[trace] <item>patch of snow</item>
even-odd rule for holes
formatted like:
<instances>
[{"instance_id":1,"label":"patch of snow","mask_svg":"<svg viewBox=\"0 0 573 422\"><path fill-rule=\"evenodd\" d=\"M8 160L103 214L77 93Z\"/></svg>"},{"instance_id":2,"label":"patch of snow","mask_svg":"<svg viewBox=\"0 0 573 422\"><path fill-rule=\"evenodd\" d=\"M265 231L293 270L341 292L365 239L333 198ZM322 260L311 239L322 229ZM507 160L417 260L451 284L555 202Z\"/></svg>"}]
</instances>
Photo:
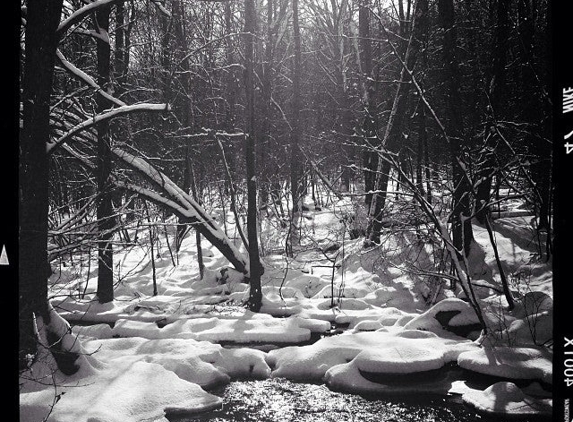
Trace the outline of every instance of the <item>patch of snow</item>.
<instances>
[{"instance_id":1,"label":"patch of snow","mask_svg":"<svg viewBox=\"0 0 573 422\"><path fill-rule=\"evenodd\" d=\"M462 398L465 403L474 407L479 411L487 414L520 416L527 415L545 415L547 416L552 414L552 399L537 399L525 394L513 382L497 382L483 391L470 391L463 394Z\"/></svg>"},{"instance_id":2,"label":"patch of snow","mask_svg":"<svg viewBox=\"0 0 573 422\"><path fill-rule=\"evenodd\" d=\"M327 371L334 366L351 362L360 370L380 374L401 374L422 372L439 368L450 362L455 362L460 353L478 347L468 340L451 340L439 337L433 333L414 331L404 331L403 336L381 331L347 334L324 338L312 345L304 346L296 346L270 351L266 360L272 369L272 377L284 377L295 380L319 381L323 379Z\"/></svg>"},{"instance_id":3,"label":"patch of snow","mask_svg":"<svg viewBox=\"0 0 573 422\"><path fill-rule=\"evenodd\" d=\"M520 380L524 379L539 380L548 383L552 383L552 356L550 352L542 348L524 347L488 347L490 346L462 353L457 360L459 366L466 369L483 374L510 379Z\"/></svg>"},{"instance_id":4,"label":"patch of snow","mask_svg":"<svg viewBox=\"0 0 573 422\"><path fill-rule=\"evenodd\" d=\"M170 371L157 364L137 361L121 364L117 362L94 375L79 379L73 384L68 380L66 386L58 387L59 400L52 410L48 421L53 422L138 422L157 419L171 412L196 413L221 406L222 399L206 392L197 385L183 380ZM29 421L41 420L50 413L50 407L54 399L54 389L45 389L35 393L25 393L20 395L20 419Z\"/></svg>"},{"instance_id":5,"label":"patch of snow","mask_svg":"<svg viewBox=\"0 0 573 422\"><path fill-rule=\"evenodd\" d=\"M414 318L403 326L406 329L428 330L441 335L444 331L444 326L435 318L441 313L445 313L450 312L454 314L446 324L453 326L465 326L475 324L479 324L479 320L473 308L466 302L457 298L448 298L439 302L422 314Z\"/></svg>"},{"instance_id":6,"label":"patch of snow","mask_svg":"<svg viewBox=\"0 0 573 422\"><path fill-rule=\"evenodd\" d=\"M330 329L330 324L325 321L294 317L288 318L274 318L265 314L257 314L248 312L240 317L220 317L180 319L162 328L151 322L128 320L119 320L114 327L113 334L124 337L138 336L150 339L169 338L181 338L219 342L252 343L262 342L297 343L309 340L312 332L323 332Z\"/></svg>"}]
</instances>

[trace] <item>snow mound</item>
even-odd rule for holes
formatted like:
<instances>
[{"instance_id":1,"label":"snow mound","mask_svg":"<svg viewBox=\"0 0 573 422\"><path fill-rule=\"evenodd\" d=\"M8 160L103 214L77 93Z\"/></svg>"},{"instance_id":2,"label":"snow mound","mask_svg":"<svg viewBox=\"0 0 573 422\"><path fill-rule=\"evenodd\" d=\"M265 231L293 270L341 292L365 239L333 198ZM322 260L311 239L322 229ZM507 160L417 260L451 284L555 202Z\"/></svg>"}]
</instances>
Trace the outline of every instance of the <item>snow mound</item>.
<instances>
[{"instance_id":1,"label":"snow mound","mask_svg":"<svg viewBox=\"0 0 573 422\"><path fill-rule=\"evenodd\" d=\"M479 329L479 319L470 304L458 298L448 298L439 302L422 314L414 318L403 326L407 329L427 330L443 336L444 330L449 331L462 336L476 329Z\"/></svg>"},{"instance_id":2,"label":"snow mound","mask_svg":"<svg viewBox=\"0 0 573 422\"><path fill-rule=\"evenodd\" d=\"M197 385L183 380L173 373L156 364L138 361L131 363L125 363L120 367L116 364L106 370L101 371L96 375L78 380L77 386L58 387L59 398L48 419L49 422L140 422L144 420L156 420L168 413L196 413L216 408L222 405L222 399L206 392ZM49 413L54 397L54 389L45 389L35 393L25 393L20 395L20 418L25 421L43 420Z\"/></svg>"},{"instance_id":3,"label":"snow mound","mask_svg":"<svg viewBox=\"0 0 573 422\"><path fill-rule=\"evenodd\" d=\"M120 320L114 325L113 334L122 337L138 336L150 339L171 338L181 338L219 342L248 343L262 343L266 342L285 343L299 343L309 340L312 332L324 332L330 329L330 325L327 321L295 317L283 318L274 318L266 314L256 314L249 312L240 317L209 317L193 318L184 320L180 319L160 329L155 323L129 320Z\"/></svg>"},{"instance_id":4,"label":"snow mound","mask_svg":"<svg viewBox=\"0 0 573 422\"><path fill-rule=\"evenodd\" d=\"M397 308L393 307L384 308L379 319L378 320L382 325L387 326L391 326L397 323L401 318L410 314L407 313ZM411 315L411 319L415 317L415 315Z\"/></svg>"},{"instance_id":5,"label":"snow mound","mask_svg":"<svg viewBox=\"0 0 573 422\"><path fill-rule=\"evenodd\" d=\"M553 337L553 324L554 320L552 311L545 311L545 312L533 315L530 315L522 319L515 320L511 322L506 333L504 333L507 337L509 344L527 346L544 344L550 341Z\"/></svg>"},{"instance_id":6,"label":"snow mound","mask_svg":"<svg viewBox=\"0 0 573 422\"><path fill-rule=\"evenodd\" d=\"M85 349L93 351L98 358L111 364L126 362L144 361L157 364L174 373L182 379L206 388L228 383L230 379L245 376L257 378L270 376L270 370L265 361L263 352L253 349L226 349L219 345L208 342L200 342L189 339L167 339L149 340L142 338L131 338L121 338L97 340L88 340L83 342Z\"/></svg>"},{"instance_id":7,"label":"snow mound","mask_svg":"<svg viewBox=\"0 0 573 422\"><path fill-rule=\"evenodd\" d=\"M189 336L198 340L206 340L214 342L232 342L239 343L262 342L290 342L295 343L309 340L311 336L311 331L306 328L301 328L294 319L258 318L243 317L228 319L218 318L198 319L177 322L171 325L174 333L182 333L179 335Z\"/></svg>"},{"instance_id":8,"label":"snow mound","mask_svg":"<svg viewBox=\"0 0 573 422\"><path fill-rule=\"evenodd\" d=\"M362 371L373 373L407 374L432 370L440 368L447 363L446 354L447 349L437 342L407 339L400 341L397 339L387 346L375 349L366 350L357 355L354 361L357 367Z\"/></svg>"},{"instance_id":9,"label":"snow mound","mask_svg":"<svg viewBox=\"0 0 573 422\"><path fill-rule=\"evenodd\" d=\"M456 361L460 353L479 347L467 340L456 340L441 338L432 333L412 331L404 331L402 335L381 331L338 335L322 339L312 345L304 346L296 346L270 351L267 356L267 362L272 369L271 377L284 377L294 380L304 380L319 381L325 378L328 371L335 366L350 363L359 371L380 375L408 374L423 372L440 368L447 363ZM346 389L351 390L357 382L355 377L346 384L343 378L335 380L334 373L329 373L328 378L340 387L343 383ZM338 368L336 371L345 373L348 369Z\"/></svg>"},{"instance_id":10,"label":"snow mound","mask_svg":"<svg viewBox=\"0 0 573 422\"><path fill-rule=\"evenodd\" d=\"M155 321L165 318L165 313L162 308L168 308L167 300L173 300L169 297L165 297L163 302L160 295L151 299L145 299L141 301L133 302L126 306L124 300L120 297L115 296L117 300L103 304L99 304L97 300L85 299L82 300L68 297L63 300L59 301L54 300L53 303L57 308L60 315L68 321L72 322L87 323L114 323L119 319L129 319L143 321ZM134 297L129 297L130 302Z\"/></svg>"},{"instance_id":11,"label":"snow mound","mask_svg":"<svg viewBox=\"0 0 573 422\"><path fill-rule=\"evenodd\" d=\"M383 328L383 325L378 321L366 320L364 320L359 322L355 325L353 329L355 332L364 331L375 331Z\"/></svg>"},{"instance_id":12,"label":"snow mound","mask_svg":"<svg viewBox=\"0 0 573 422\"><path fill-rule=\"evenodd\" d=\"M137 337L144 337L150 339L162 338L163 334L157 324L150 322L131 320L123 319L119 319L115 324L112 330L113 336L128 337L134 336Z\"/></svg>"},{"instance_id":13,"label":"snow mound","mask_svg":"<svg viewBox=\"0 0 573 422\"><path fill-rule=\"evenodd\" d=\"M466 351L458 356L458 365L465 369L483 374L499 377L518 380L523 379L539 380L548 383L552 383L552 357L549 351L540 348L526 347L484 347L477 350Z\"/></svg>"},{"instance_id":14,"label":"snow mound","mask_svg":"<svg viewBox=\"0 0 573 422\"><path fill-rule=\"evenodd\" d=\"M346 364L335 365L325 373L324 380L330 389L357 394L374 394L378 393L389 394L409 394L424 393L447 394L455 380L448 376L441 379L429 377L418 379L414 382L393 382L387 383L375 382L367 379L363 376L355 362L352 361Z\"/></svg>"},{"instance_id":15,"label":"snow mound","mask_svg":"<svg viewBox=\"0 0 573 422\"><path fill-rule=\"evenodd\" d=\"M113 337L113 331L109 324L95 324L88 326L76 326L72 327L72 332L76 335L80 335L85 337L100 338L100 339Z\"/></svg>"},{"instance_id":16,"label":"snow mound","mask_svg":"<svg viewBox=\"0 0 573 422\"><path fill-rule=\"evenodd\" d=\"M551 415L552 411L552 399L537 399L526 395L513 382L498 382L489 387L484 391L474 390L464 393L462 399L465 403L474 407L479 411L490 414L506 414L518 416L523 415Z\"/></svg>"}]
</instances>

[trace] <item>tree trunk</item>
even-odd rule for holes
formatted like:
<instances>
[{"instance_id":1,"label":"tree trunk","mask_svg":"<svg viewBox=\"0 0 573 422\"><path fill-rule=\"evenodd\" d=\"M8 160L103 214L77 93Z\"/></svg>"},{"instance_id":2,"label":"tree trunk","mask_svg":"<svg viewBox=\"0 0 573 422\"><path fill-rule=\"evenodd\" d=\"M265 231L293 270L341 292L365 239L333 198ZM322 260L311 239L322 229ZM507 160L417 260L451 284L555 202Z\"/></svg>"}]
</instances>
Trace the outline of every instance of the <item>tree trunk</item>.
<instances>
[{"instance_id":1,"label":"tree trunk","mask_svg":"<svg viewBox=\"0 0 573 422\"><path fill-rule=\"evenodd\" d=\"M254 0L245 0L245 19L244 34L245 44L245 85L247 102L246 113L247 120L246 147L247 197L247 234L249 246L250 288L250 294L248 304L250 310L258 312L262 305L261 277L263 270L260 260L257 230L257 185L255 136L254 132L255 124L254 71L254 47L256 16Z\"/></svg>"},{"instance_id":2,"label":"tree trunk","mask_svg":"<svg viewBox=\"0 0 573 422\"><path fill-rule=\"evenodd\" d=\"M45 322L50 321L47 303L47 278L50 274L47 257L48 219L48 158L46 146L49 140L50 127L49 118L54 66L58 41L56 30L59 24L63 1L55 0L47 2L42 0L29 0L27 4L24 73L22 81L22 102L23 106L22 127L20 135L19 178L19 263L19 365L21 369L27 367L27 355L34 355L36 351L34 316L43 317Z\"/></svg>"},{"instance_id":3,"label":"tree trunk","mask_svg":"<svg viewBox=\"0 0 573 422\"><path fill-rule=\"evenodd\" d=\"M238 92L238 77L237 72L233 66L228 71L225 83L225 100L225 129L229 132L235 131L236 115L236 107ZM229 35L233 32L232 21L232 2L226 1L224 6L225 24L225 34ZM228 66L236 65L233 51L234 46L233 38L229 36L226 43L225 48L226 62ZM234 143L230 142L227 148L228 154L227 153L228 166L232 176L235 172L235 156L236 156ZM231 186L226 186L228 192Z\"/></svg>"},{"instance_id":4,"label":"tree trunk","mask_svg":"<svg viewBox=\"0 0 573 422\"><path fill-rule=\"evenodd\" d=\"M527 136L526 140L533 159L531 165L531 174L534 184L533 189L537 215L539 219L537 230L549 230L550 226L549 220L550 212L551 186L551 148L547 141L550 137L551 119L547 118L540 122L539 116L540 108L545 108L545 104L540 101L542 90L551 93L551 78L546 76L539 82L535 68L537 61L534 52L535 30L535 10L537 6L535 0L518 0L518 26L520 39L522 70L521 81L524 107L523 114L524 121L528 123L539 122L532 125L532 128ZM531 94L532 87L536 95ZM551 115L550 109L545 115ZM540 82L546 85L540 87Z\"/></svg>"},{"instance_id":5,"label":"tree trunk","mask_svg":"<svg viewBox=\"0 0 573 422\"><path fill-rule=\"evenodd\" d=\"M512 310L515 306L515 302L511 293L499 253L497 245L491 224L490 220L490 216L486 214L484 223L489 235L490 242L493 248L497 266L499 271L500 277L502 284L502 288L508 304L508 310Z\"/></svg>"},{"instance_id":6,"label":"tree trunk","mask_svg":"<svg viewBox=\"0 0 573 422\"><path fill-rule=\"evenodd\" d=\"M424 181L423 182L424 153L424 148L427 141L427 133L425 125L425 113L423 112L424 108L424 104L419 104L418 116L418 137L416 145L417 149L416 154L416 186L421 196L425 196Z\"/></svg>"},{"instance_id":7,"label":"tree trunk","mask_svg":"<svg viewBox=\"0 0 573 422\"><path fill-rule=\"evenodd\" d=\"M118 92L117 88L121 88L127 72L127 68L126 57L128 57L126 53L126 37L128 36L125 24L125 7L123 2L119 2L116 6L115 25L115 39L114 62L114 76L116 84L116 94Z\"/></svg>"},{"instance_id":8,"label":"tree trunk","mask_svg":"<svg viewBox=\"0 0 573 422\"><path fill-rule=\"evenodd\" d=\"M379 145L375 137L375 117L373 113L374 108L372 102L373 91L372 74L372 50L370 36L370 0L361 0L359 3L359 45L360 65L362 77L362 105L363 111L362 132L364 149L362 155L364 171L365 204L370 207L373 196L370 192L375 189L376 172L378 165L378 153L372 149Z\"/></svg>"},{"instance_id":9,"label":"tree trunk","mask_svg":"<svg viewBox=\"0 0 573 422\"><path fill-rule=\"evenodd\" d=\"M489 206L491 191L493 174L495 173L495 161L493 156L497 137L495 129L496 122L502 114L503 94L505 90L505 83L509 28L509 2L506 0L497 0L497 20L495 34L492 47L493 55L493 63L489 86L490 109L488 118L489 122L486 130L485 151L485 158L483 166L478 172L478 176L480 183L477 188L476 195L476 218L480 223L485 224L486 217L490 214Z\"/></svg>"},{"instance_id":10,"label":"tree trunk","mask_svg":"<svg viewBox=\"0 0 573 422\"><path fill-rule=\"evenodd\" d=\"M179 114L179 119L182 123L185 130L191 132L195 127L191 102L191 91L190 68L189 61L187 57L188 53L185 25L185 12L183 4L180 0L175 0L172 5L172 14L176 43L175 62L181 66L180 73L181 73L179 86L183 88L182 102L178 108ZM184 164L184 168L183 189L187 194L190 190L194 200L199 204L201 204L198 193L194 167L194 159L191 146L189 144L185 147ZM201 235L199 231L195 229L197 259L200 275L200 279L203 279L204 273L204 266L201 241ZM179 222L181 225L177 232L178 239L177 244L179 245L188 229L180 218Z\"/></svg>"},{"instance_id":11,"label":"tree trunk","mask_svg":"<svg viewBox=\"0 0 573 422\"><path fill-rule=\"evenodd\" d=\"M404 117L406 113L410 88L410 78L409 74L415 66L422 36L426 27L426 19L428 8L427 0L420 0L417 2L413 32L410 42L406 49L404 61L408 69L402 68L399 82L382 143L387 151L397 153L402 140L402 132L404 128ZM369 215L369 221L367 230L368 242L379 243L382 226L382 214L386 202L391 166L387 160L379 160L374 188L378 191L373 195Z\"/></svg>"},{"instance_id":12,"label":"tree trunk","mask_svg":"<svg viewBox=\"0 0 573 422\"><path fill-rule=\"evenodd\" d=\"M290 174L293 220L295 213L301 211L300 204L303 194L303 189L301 157L299 148L302 134L300 118L301 96L301 47L299 21L298 0L292 0L293 14L294 61L293 74L293 88L292 111L291 151L290 162Z\"/></svg>"},{"instance_id":13,"label":"tree trunk","mask_svg":"<svg viewBox=\"0 0 573 422\"><path fill-rule=\"evenodd\" d=\"M426 125L426 111L424 106L421 106L419 114L419 134L420 138L419 142L423 144L422 146L423 150L423 165L425 170L426 192L426 199L431 205L432 201L432 196L431 171L429 155L428 135Z\"/></svg>"},{"instance_id":14,"label":"tree trunk","mask_svg":"<svg viewBox=\"0 0 573 422\"><path fill-rule=\"evenodd\" d=\"M187 191L190 187L193 199L200 205L202 205L199 199L199 194L197 186L197 182L193 165L191 154L188 147L186 150L186 155L185 159L186 163L186 169L185 171L189 180L189 186L183 188ZM201 234L199 230L195 229L195 235L197 256L197 260L199 271L201 281L204 277L205 267L203 257L202 245L201 238Z\"/></svg>"},{"instance_id":15,"label":"tree trunk","mask_svg":"<svg viewBox=\"0 0 573 422\"><path fill-rule=\"evenodd\" d=\"M98 229L98 272L97 295L99 303L106 303L113 300L113 250L112 243L114 223L111 187L109 180L111 172L111 136L109 119L96 124L97 136L97 165L96 174L98 193L97 211ZM97 52L98 85L105 91L109 90L110 80L110 43L98 37L96 41ZM97 32L107 38L109 29L110 6L103 6L96 12ZM99 114L111 106L110 102L98 92L97 99L97 111Z\"/></svg>"},{"instance_id":16,"label":"tree trunk","mask_svg":"<svg viewBox=\"0 0 573 422\"><path fill-rule=\"evenodd\" d=\"M455 16L453 0L438 0L439 19L443 34L443 52L445 95L446 112L449 118L448 131L450 143L449 147L452 170L453 188L453 201L451 221L453 242L457 252L467 256L473 236L470 216L471 212L471 197L472 187L466 169L466 164L464 160L464 153L467 146L466 144L462 118L462 106L460 94L460 72L456 55L456 48L457 36L454 16Z\"/></svg>"},{"instance_id":17,"label":"tree trunk","mask_svg":"<svg viewBox=\"0 0 573 422\"><path fill-rule=\"evenodd\" d=\"M265 48L262 81L263 109L262 125L260 136L260 161L261 165L259 171L262 183L259 184L261 205L266 206L269 199L271 168L267 165L262 165L267 159L271 143L271 135L272 93L273 57L273 45L274 41L273 32L273 0L267 0L267 35Z\"/></svg>"}]
</instances>

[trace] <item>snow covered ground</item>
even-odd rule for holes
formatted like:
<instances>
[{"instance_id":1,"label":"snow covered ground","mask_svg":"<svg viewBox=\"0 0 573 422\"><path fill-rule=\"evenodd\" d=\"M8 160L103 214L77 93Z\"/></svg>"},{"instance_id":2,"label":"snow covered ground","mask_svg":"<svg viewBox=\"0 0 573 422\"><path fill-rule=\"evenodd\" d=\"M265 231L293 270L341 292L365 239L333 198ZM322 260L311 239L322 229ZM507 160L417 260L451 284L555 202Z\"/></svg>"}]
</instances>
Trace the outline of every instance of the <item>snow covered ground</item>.
<instances>
[{"instance_id":1,"label":"snow covered ground","mask_svg":"<svg viewBox=\"0 0 573 422\"><path fill-rule=\"evenodd\" d=\"M522 415L551 413L551 373L552 287L551 264L536 258L536 238L528 216L521 215L499 218L494 223L496 240L517 306L508 312L487 230L474 225L476 241L472 274L490 334L481 337L477 316L458 288L449 289L449 282L438 284L426 270L437 250L420 240L419 233L404 231L386 235L380 246L364 250L361 239L348 240L343 214L352 206L346 199L326 208L303 213L304 235L294 258L269 253L264 258L262 313L254 314L241 306L248 296L248 287L217 250L203 240L203 254L207 270L201 281L196 258L195 235L185 238L175 266L164 240L155 259L158 295L153 296L152 269L146 244L115 252L117 279L114 302L102 305L95 300L96 271L87 274L69 266L55 272L51 280L53 314L51 331L66 332L61 347L78 355L72 365L81 369L71 376L58 371L53 356L44 351L41 359L21 379L21 421L41 421L48 415L51 422L112 422L165 421L168 414L200 412L221 406L221 399L207 391L232 379L282 377L298 381L324 382L331 389L354 393L405 394L424 392L461 395L464 402L483 413ZM478 376L491 376L489 387L480 390L464 381L432 377L454 364ZM275 243L281 236L262 224L268 252L279 249ZM74 327L67 331L65 319Z\"/></svg>"}]
</instances>

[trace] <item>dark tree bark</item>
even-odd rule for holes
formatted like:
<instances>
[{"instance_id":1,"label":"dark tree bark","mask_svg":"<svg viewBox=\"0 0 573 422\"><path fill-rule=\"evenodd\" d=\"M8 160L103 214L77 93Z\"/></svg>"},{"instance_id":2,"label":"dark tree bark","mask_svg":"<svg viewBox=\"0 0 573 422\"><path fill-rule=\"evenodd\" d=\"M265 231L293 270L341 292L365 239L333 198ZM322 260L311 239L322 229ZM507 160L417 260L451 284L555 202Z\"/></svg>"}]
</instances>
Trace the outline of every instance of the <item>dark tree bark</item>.
<instances>
[{"instance_id":1,"label":"dark tree bark","mask_svg":"<svg viewBox=\"0 0 573 422\"><path fill-rule=\"evenodd\" d=\"M127 29L125 25L125 7L124 2L119 2L116 7L115 16L115 39L114 62L114 76L116 84L116 88L115 92L119 95L121 92L121 88L127 72L127 64L126 59L128 55L126 52L126 45ZM118 87L120 90L118 93Z\"/></svg>"},{"instance_id":2,"label":"dark tree bark","mask_svg":"<svg viewBox=\"0 0 573 422\"><path fill-rule=\"evenodd\" d=\"M255 116L254 68L254 45L256 21L256 16L254 0L245 0L245 24L244 28L245 52L245 85L247 102L246 107L247 128L246 135L246 160L247 182L247 236L249 244L249 274L250 294L248 304L250 310L257 312L261 309L262 301L261 276L263 272L263 268L260 262L257 229L257 182L256 163Z\"/></svg>"},{"instance_id":3,"label":"dark tree bark","mask_svg":"<svg viewBox=\"0 0 573 422\"><path fill-rule=\"evenodd\" d=\"M553 214L553 204L555 180L547 175L553 173L547 169L553 169L553 158L551 148L545 143L537 143L538 147L543 150L537 154L541 157L539 164L535 169L537 174L535 177L538 182L542 199L541 203L540 218L540 225L539 230L547 230L546 243L547 260L553 252L553 226L552 222ZM552 2L548 2L546 16L546 30L544 36L544 44L546 56L544 60L545 65L543 71L542 84L547 95L551 95L554 89L553 82L553 47L551 29L553 22ZM553 115L550 103L545 119L541 123L541 133L545 135L548 139L552 140L554 136L553 129Z\"/></svg>"},{"instance_id":4,"label":"dark tree bark","mask_svg":"<svg viewBox=\"0 0 573 422\"><path fill-rule=\"evenodd\" d=\"M186 174L189 179L189 183L193 199L199 204L202 205L199 197L197 183L191 155L188 148L187 150L185 159L186 163L186 168L185 170ZM205 271L205 267L203 257L202 243L202 239L201 234L199 230L195 229L195 236L197 256L197 260L199 269L200 279L203 279ZM188 191L189 187L183 187Z\"/></svg>"},{"instance_id":5,"label":"dark tree bark","mask_svg":"<svg viewBox=\"0 0 573 422\"><path fill-rule=\"evenodd\" d=\"M539 119L540 109L546 109L548 105L541 101L543 95L551 92L551 77L546 75L550 73L543 69L545 76L540 78L536 74L536 67L537 61L534 50L536 14L538 4L537 0L518 0L518 28L520 37L522 70L521 81L523 96L524 112L523 117L526 122L533 123L526 140L532 157L531 174L534 184L533 189L537 215L539 219L537 230L550 230L551 174L551 147L548 142L551 132L551 118ZM550 66L551 56L546 62L546 66ZM551 116L551 108L545 114ZM548 14L549 19L551 9L549 5ZM536 95L531 94L532 87ZM549 47L547 51L550 55L551 48ZM547 40L544 45L548 46Z\"/></svg>"},{"instance_id":6,"label":"dark tree bark","mask_svg":"<svg viewBox=\"0 0 573 422\"><path fill-rule=\"evenodd\" d=\"M353 136L354 126L351 103L349 98L348 89L346 81L347 77L347 65L345 62L345 52L349 41L345 35L349 20L345 20L347 4L345 0L337 7L336 2L332 2L332 17L333 25L331 37L332 37L331 47L333 52L336 83L336 101L333 105L332 110L332 120L338 123L338 129L340 133L341 148L343 152L341 182L341 189L346 192L350 192L353 175L352 165L356 163L357 147L361 147ZM317 114L317 121L322 122L324 117Z\"/></svg>"},{"instance_id":7,"label":"dark tree bark","mask_svg":"<svg viewBox=\"0 0 573 422\"><path fill-rule=\"evenodd\" d=\"M410 89L410 73L415 65L420 45L420 41L425 32L428 7L427 0L419 0L417 3L412 37L409 45L406 49L404 61L408 69L402 68L399 82L382 143L387 151L397 153L403 137L404 123ZM382 214L386 203L387 191L391 168L390 162L384 160L379 160L376 176L375 185L376 192L373 196L369 214L369 224L367 230L369 242L379 243L382 226Z\"/></svg>"},{"instance_id":8,"label":"dark tree bark","mask_svg":"<svg viewBox=\"0 0 573 422\"><path fill-rule=\"evenodd\" d=\"M455 23L455 14L453 0L438 0L439 21L443 34L443 45L442 49L444 68L445 97L446 113L448 117L448 123L447 130L450 143L449 147L453 182L453 201L451 222L453 243L457 251L461 254L468 254L473 235L470 216L471 212L471 197L472 187L467 173L464 158L465 149L467 148L463 126L462 113L462 104L460 94L460 72L456 53L457 33Z\"/></svg>"},{"instance_id":9,"label":"dark tree bark","mask_svg":"<svg viewBox=\"0 0 573 422\"><path fill-rule=\"evenodd\" d=\"M163 101L166 103L170 102L172 97L172 89L170 69L171 59L170 55L171 51L170 47L172 34L172 29L173 19L163 13L160 13L161 41L160 39L160 60L161 66L160 70L161 78L161 82L163 86Z\"/></svg>"},{"instance_id":10,"label":"dark tree bark","mask_svg":"<svg viewBox=\"0 0 573 422\"><path fill-rule=\"evenodd\" d=\"M225 92L225 129L231 132L235 130L236 116L236 106L238 94L238 82L239 78L234 67L230 67L227 73L225 83L226 87ZM229 35L233 32L232 19L232 2L227 1L224 6L225 26L225 34ZM235 65L235 58L233 52L234 47L233 40L230 36L227 40L225 47L226 62L228 66ZM234 152L235 148L234 143L230 142L226 149L228 152L227 157L228 165L231 175L233 175L236 167L235 160L236 153ZM230 191L230 186L226 186L226 191Z\"/></svg>"},{"instance_id":11,"label":"dark tree bark","mask_svg":"<svg viewBox=\"0 0 573 422\"><path fill-rule=\"evenodd\" d=\"M300 117L301 97L301 49L298 0L292 0L294 52L293 83L292 116L291 147L290 164L290 174L292 205L293 214L300 211L300 202L304 193L303 188L301 154L299 149L302 132Z\"/></svg>"},{"instance_id":12,"label":"dark tree bark","mask_svg":"<svg viewBox=\"0 0 573 422\"><path fill-rule=\"evenodd\" d=\"M416 186L421 196L425 196L424 181L423 182L424 155L424 149L427 142L427 133L425 123L425 117L424 106L420 104L418 114L418 137L416 145Z\"/></svg>"},{"instance_id":13,"label":"dark tree bark","mask_svg":"<svg viewBox=\"0 0 573 422\"><path fill-rule=\"evenodd\" d=\"M486 135L484 157L482 167L478 173L478 177L480 181L476 193L476 218L480 223L485 224L486 218L490 211L488 204L490 200L492 183L492 179L495 172L495 161L493 156L497 138L495 128L496 122L502 114L503 94L505 91L506 69L509 29L509 12L510 2L507 0L497 0L497 19L492 47L493 57L493 62L490 80L488 90L490 105L488 119L488 127L486 130Z\"/></svg>"},{"instance_id":14,"label":"dark tree bark","mask_svg":"<svg viewBox=\"0 0 573 422\"><path fill-rule=\"evenodd\" d=\"M418 171L417 175L418 179L418 190L426 199L431 204L432 202L432 196L431 173L429 155L429 151L428 132L426 122L426 107L421 100L418 105L418 113L417 117L418 131ZM421 19L415 24L417 29L416 35L419 36L416 40L420 45L421 54L420 55L420 67L424 70L427 66L428 61L427 54L428 32L427 1L424 1L425 4L418 5L425 10L425 17ZM424 186L424 178L425 180L425 189Z\"/></svg>"},{"instance_id":15,"label":"dark tree bark","mask_svg":"<svg viewBox=\"0 0 573 422\"><path fill-rule=\"evenodd\" d=\"M183 4L180 0L175 0L172 4L172 14L176 45L174 57L175 59L175 65L180 67L179 85L183 91L179 96L181 99L176 111L181 122L185 130L191 130L194 128L192 104L191 103L191 90L190 65L188 57L187 39L185 25L185 12ZM197 203L202 204L199 198L194 166L194 158L191 146L189 144L185 147L183 188L185 192L191 191L192 197ZM201 234L198 230L195 230L196 248L198 265L201 279L203 279L205 266L203 260ZM180 218L179 224L182 224L177 231L178 238L177 243L179 245L188 229Z\"/></svg>"},{"instance_id":16,"label":"dark tree bark","mask_svg":"<svg viewBox=\"0 0 573 422\"><path fill-rule=\"evenodd\" d=\"M426 190L426 199L431 205L432 201L432 178L430 162L429 153L429 148L428 135L426 125L426 113L425 107L421 107L420 111L419 120L419 128L420 138L421 138L419 142L423 143L423 160L425 172Z\"/></svg>"},{"instance_id":17,"label":"dark tree bark","mask_svg":"<svg viewBox=\"0 0 573 422\"><path fill-rule=\"evenodd\" d=\"M370 0L361 0L359 3L359 44L360 64L363 84L362 93L362 105L363 109L362 134L364 138L364 148L362 156L364 170L365 204L369 207L372 201L372 194L368 193L375 189L376 172L378 165L378 155L376 151L373 151L373 147L379 146L375 136L375 117L373 113L374 108L372 102L373 93L372 72L373 67L372 62L372 50L370 30Z\"/></svg>"},{"instance_id":18,"label":"dark tree bark","mask_svg":"<svg viewBox=\"0 0 573 422\"><path fill-rule=\"evenodd\" d=\"M129 54L129 47L130 26L126 24L126 13L124 1L119 1L115 7L115 41L113 57L113 94L117 99L122 99L125 89L125 84L128 70ZM113 138L118 139L124 142L130 142L130 131L122 124L111 121L111 130ZM116 221L119 227L119 233L127 243L132 243L128 231L121 223L119 216ZM128 201L127 206L124 207L126 220L129 221L133 219L133 201ZM118 192L114 192L113 196L117 209L121 206L123 193Z\"/></svg>"},{"instance_id":19,"label":"dark tree bark","mask_svg":"<svg viewBox=\"0 0 573 422\"><path fill-rule=\"evenodd\" d=\"M98 271L97 294L99 303L106 303L113 300L113 250L112 243L114 224L111 186L109 179L111 172L111 135L109 119L97 124L97 165L96 174L98 193L97 211L98 227ZM97 55L98 85L107 91L110 87L111 53L109 42L98 37L96 41ZM109 26L110 6L103 6L96 13L97 31L102 35L108 36ZM97 112L100 113L109 108L111 104L104 96L98 93L97 100Z\"/></svg>"},{"instance_id":20,"label":"dark tree bark","mask_svg":"<svg viewBox=\"0 0 573 422\"><path fill-rule=\"evenodd\" d=\"M489 239L494 251L494 255L496 260L502 285L503 292L508 304L508 309L511 310L515 308L515 302L512 295L505 273L499 253L492 226L490 220L490 216L486 214L484 223L486 228L488 232Z\"/></svg>"},{"instance_id":21,"label":"dark tree bark","mask_svg":"<svg viewBox=\"0 0 573 422\"><path fill-rule=\"evenodd\" d=\"M19 302L19 365L22 370L27 366L26 355L34 355L36 351L36 340L34 332L34 316L43 317L45 322L49 321L49 314L47 304L47 279L50 273L47 257L49 171L46 145L49 140L50 129L49 118L54 66L58 41L56 30L59 24L63 1L29 0L27 4L24 73L22 81L22 97L23 109L20 139L19 191L20 195L19 206Z\"/></svg>"},{"instance_id":22,"label":"dark tree bark","mask_svg":"<svg viewBox=\"0 0 573 422\"><path fill-rule=\"evenodd\" d=\"M262 81L263 111L262 123L259 140L260 140L259 154L261 166L259 171L262 183L259 184L261 205L266 207L269 197L271 168L267 165L263 165L267 158L271 143L271 126L272 104L273 55L273 45L274 41L273 26L273 14L274 4L273 0L267 0L267 34L265 42L265 46L263 70Z\"/></svg>"}]
</instances>

